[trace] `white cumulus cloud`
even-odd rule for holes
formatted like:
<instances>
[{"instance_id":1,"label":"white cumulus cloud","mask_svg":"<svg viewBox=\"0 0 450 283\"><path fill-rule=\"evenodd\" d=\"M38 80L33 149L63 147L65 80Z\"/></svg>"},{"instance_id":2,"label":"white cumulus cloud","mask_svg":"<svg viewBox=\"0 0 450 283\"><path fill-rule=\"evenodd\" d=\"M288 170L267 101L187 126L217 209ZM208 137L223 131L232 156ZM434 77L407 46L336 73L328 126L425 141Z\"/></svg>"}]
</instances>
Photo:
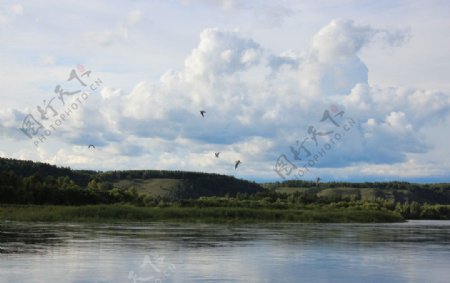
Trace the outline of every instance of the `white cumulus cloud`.
<instances>
[{"instance_id":1,"label":"white cumulus cloud","mask_svg":"<svg viewBox=\"0 0 450 283\"><path fill-rule=\"evenodd\" d=\"M392 164L405 163L405 168L417 164L409 159L412 154L424 154L431 148L421 133L427 126L448 117L450 102L449 94L428 90L399 87L384 88L368 83L368 67L359 55L365 46L381 44L398 48L400 43L407 44L408 32L400 30L386 30L358 24L349 20L333 20L313 37L307 50L294 51L290 48L281 54L274 53L243 32L210 28L202 31L197 45L185 59L183 69L166 71L159 79L139 82L129 91L105 87L99 95L92 96L84 107L60 133L59 138L74 145L70 150L58 152L51 160L61 162L66 155L77 164L88 163L108 167L108 155L113 154L122 166L134 166L151 168L197 170L227 173L236 172L230 164L239 158L242 162L241 171L248 176L276 178L273 165L280 154L285 154L298 166L304 164L293 159L290 148L309 136L307 145L313 153L320 149L312 141L309 130L313 125L321 134L317 141L323 144L329 137L322 133L339 130L335 125L320 122L324 111L334 107L344 111L344 119L353 119L356 123L349 134L315 166L321 168L349 168L350 172L369 173L361 168L370 168L370 174L383 174ZM99 155L94 160L82 146L89 141L99 144ZM105 44L118 39L112 34L95 34ZM216 160L212 154L216 151L222 151L221 159ZM205 118L200 115L199 110L206 110ZM15 116L13 111L3 115Z\"/></svg>"}]
</instances>

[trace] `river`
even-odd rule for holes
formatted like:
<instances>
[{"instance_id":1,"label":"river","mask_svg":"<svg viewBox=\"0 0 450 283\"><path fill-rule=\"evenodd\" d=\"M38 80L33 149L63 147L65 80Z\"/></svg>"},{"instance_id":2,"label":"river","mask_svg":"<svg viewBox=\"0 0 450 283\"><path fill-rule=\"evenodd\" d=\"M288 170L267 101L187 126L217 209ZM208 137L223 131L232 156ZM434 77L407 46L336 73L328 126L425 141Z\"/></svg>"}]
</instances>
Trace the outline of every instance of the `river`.
<instances>
[{"instance_id":1,"label":"river","mask_svg":"<svg viewBox=\"0 0 450 283\"><path fill-rule=\"evenodd\" d=\"M0 222L0 282L10 283L23 282L72 282L76 283L109 282L289 282L450 282L450 221L410 221L406 223L386 224L248 224L244 225L210 224L129 223L123 224L89 224Z\"/></svg>"}]
</instances>

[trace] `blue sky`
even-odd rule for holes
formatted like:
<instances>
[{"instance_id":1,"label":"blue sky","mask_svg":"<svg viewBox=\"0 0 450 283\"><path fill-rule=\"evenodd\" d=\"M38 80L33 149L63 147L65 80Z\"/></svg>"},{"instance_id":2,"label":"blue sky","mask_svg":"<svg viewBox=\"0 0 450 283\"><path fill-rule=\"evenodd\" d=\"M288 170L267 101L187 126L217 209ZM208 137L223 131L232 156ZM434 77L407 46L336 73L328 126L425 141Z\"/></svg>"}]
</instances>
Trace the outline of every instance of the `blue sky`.
<instances>
[{"instance_id":1,"label":"blue sky","mask_svg":"<svg viewBox=\"0 0 450 283\"><path fill-rule=\"evenodd\" d=\"M1 1L0 6L0 73L2 80L0 87L0 156L40 161L80 169L110 170L115 169L159 169L213 172L257 180L283 180L280 175L289 179L364 180L449 181L450 162L447 141L449 137L450 83L448 79L450 72L450 6L447 1L313 1L184 1L39 1ZM26 136L20 129L29 113L43 128ZM57 84L65 91L82 91L72 96L66 95L64 103L54 91ZM80 76L86 70L92 71L81 78L86 86L68 78L73 69ZM50 101L55 112L48 108L46 121L37 109ZM233 169L235 160L242 160L238 170ZM351 120L356 122L345 130L343 126ZM323 119L326 110L332 119ZM205 118L200 115L199 110L206 110ZM95 143L95 150L87 147ZM213 155L221 151L219 159Z\"/></svg>"}]
</instances>

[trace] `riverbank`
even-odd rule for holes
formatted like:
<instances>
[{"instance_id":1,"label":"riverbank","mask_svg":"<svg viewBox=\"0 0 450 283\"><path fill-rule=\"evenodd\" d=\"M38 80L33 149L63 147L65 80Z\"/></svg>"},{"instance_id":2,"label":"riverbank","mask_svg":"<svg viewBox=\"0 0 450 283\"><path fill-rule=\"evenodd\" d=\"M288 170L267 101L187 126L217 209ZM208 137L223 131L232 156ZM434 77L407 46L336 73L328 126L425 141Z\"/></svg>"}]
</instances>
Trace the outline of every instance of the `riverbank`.
<instances>
[{"instance_id":1,"label":"riverbank","mask_svg":"<svg viewBox=\"0 0 450 283\"><path fill-rule=\"evenodd\" d=\"M165 207L140 207L129 205L97 205L75 206L31 205L10 205L0 207L0 220L19 221L72 222L103 222L168 221L217 223L230 222L293 222L316 223L367 223L400 222L404 221L403 217L394 212L382 210L347 208L332 209L328 208L306 209L275 209L231 207L177 207L173 206Z\"/></svg>"}]
</instances>

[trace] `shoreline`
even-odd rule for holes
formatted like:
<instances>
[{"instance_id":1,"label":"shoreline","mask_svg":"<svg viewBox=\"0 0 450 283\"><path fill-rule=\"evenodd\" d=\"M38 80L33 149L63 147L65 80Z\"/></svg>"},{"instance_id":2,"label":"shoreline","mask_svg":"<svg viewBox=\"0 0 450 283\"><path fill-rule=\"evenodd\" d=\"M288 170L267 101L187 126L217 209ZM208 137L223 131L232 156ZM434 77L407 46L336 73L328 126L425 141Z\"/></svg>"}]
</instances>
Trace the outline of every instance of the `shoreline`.
<instances>
[{"instance_id":1,"label":"shoreline","mask_svg":"<svg viewBox=\"0 0 450 283\"><path fill-rule=\"evenodd\" d=\"M163 207L141 207L123 204L100 205L69 206L47 205L5 205L0 207L0 221L59 222L90 222L94 223L105 222L109 223L116 222L163 222L167 221L174 222L211 223L265 223L269 222L276 223L280 222L301 223L383 223L406 222L404 218L398 214L391 211L383 210L347 208L333 209L284 209L262 208L224 207L179 207L175 206Z\"/></svg>"}]
</instances>

